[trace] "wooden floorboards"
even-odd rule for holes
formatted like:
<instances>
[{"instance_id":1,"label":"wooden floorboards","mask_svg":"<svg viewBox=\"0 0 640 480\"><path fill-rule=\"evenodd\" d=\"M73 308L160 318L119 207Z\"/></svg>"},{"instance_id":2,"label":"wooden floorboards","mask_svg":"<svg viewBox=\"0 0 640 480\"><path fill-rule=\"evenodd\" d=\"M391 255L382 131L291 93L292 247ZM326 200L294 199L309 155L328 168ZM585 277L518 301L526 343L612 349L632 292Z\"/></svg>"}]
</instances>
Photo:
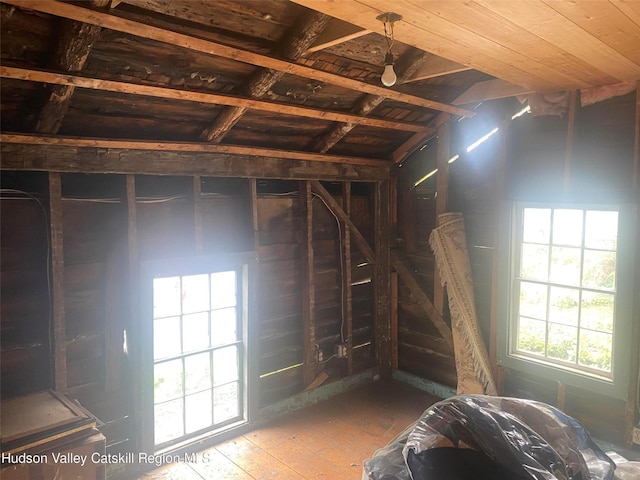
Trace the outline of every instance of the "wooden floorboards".
<instances>
[{"instance_id":1,"label":"wooden floorboards","mask_svg":"<svg viewBox=\"0 0 640 480\"><path fill-rule=\"evenodd\" d=\"M256 480L284 479L289 480L318 479L358 480L362 478L362 462L418 418L423 411L439 399L402 383L376 383L339 395L319 404L294 412L279 419L266 426L237 437L199 453L196 462L185 462L170 464L141 476L139 480L201 480L205 479Z\"/></svg>"}]
</instances>

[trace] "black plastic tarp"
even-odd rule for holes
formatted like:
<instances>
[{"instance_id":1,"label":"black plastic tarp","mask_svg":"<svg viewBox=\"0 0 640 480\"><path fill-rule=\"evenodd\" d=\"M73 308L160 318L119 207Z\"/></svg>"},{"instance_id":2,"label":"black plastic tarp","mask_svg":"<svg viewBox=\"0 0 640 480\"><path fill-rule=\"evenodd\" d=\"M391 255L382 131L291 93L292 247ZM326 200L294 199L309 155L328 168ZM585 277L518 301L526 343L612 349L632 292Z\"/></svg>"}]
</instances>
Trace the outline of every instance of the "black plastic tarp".
<instances>
[{"instance_id":1,"label":"black plastic tarp","mask_svg":"<svg viewBox=\"0 0 640 480\"><path fill-rule=\"evenodd\" d=\"M368 480L481 480L486 479L525 480L613 480L615 464L594 442L579 422L552 406L539 402L514 398L477 395L460 395L437 403L426 410L417 422L364 463L363 479Z\"/></svg>"}]
</instances>

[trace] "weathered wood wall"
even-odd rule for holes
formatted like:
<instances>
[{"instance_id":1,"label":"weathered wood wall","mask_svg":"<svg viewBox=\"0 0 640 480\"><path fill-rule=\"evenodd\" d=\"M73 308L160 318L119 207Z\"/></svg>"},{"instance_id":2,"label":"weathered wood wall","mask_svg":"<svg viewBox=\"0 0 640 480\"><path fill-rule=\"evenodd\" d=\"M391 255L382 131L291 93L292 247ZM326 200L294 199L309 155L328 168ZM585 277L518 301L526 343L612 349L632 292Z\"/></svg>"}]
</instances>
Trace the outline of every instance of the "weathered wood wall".
<instances>
[{"instance_id":1,"label":"weathered wood wall","mask_svg":"<svg viewBox=\"0 0 640 480\"><path fill-rule=\"evenodd\" d=\"M3 398L46 388L52 384L52 352L50 324L51 312L49 293L49 277L48 190L46 174L22 175L18 178L9 171L0 176L2 188L2 200L0 204L0 216L2 223L0 231L0 285L2 292L0 296L0 338L2 342L0 353L0 363L1 393ZM10 190L28 191L29 196Z\"/></svg>"},{"instance_id":2,"label":"weathered wood wall","mask_svg":"<svg viewBox=\"0 0 640 480\"><path fill-rule=\"evenodd\" d=\"M526 117L512 125L507 133L507 198L528 200L568 198L585 202L631 203L638 205L638 190L634 186L634 141L636 94L632 93L592 105L577 108L574 128L575 134L569 169L565 168L568 127L567 119L551 117ZM623 445L629 430L626 402L604 396L598 393L560 384L553 380L507 371L504 386L504 393L543 399L553 404L564 404L564 410L585 424L595 437ZM632 373L631 384L637 385L637 356L629 358ZM640 322L637 297L632 321L636 326ZM636 272L640 272L640 258L636 255Z\"/></svg>"},{"instance_id":3,"label":"weathered wood wall","mask_svg":"<svg viewBox=\"0 0 640 480\"><path fill-rule=\"evenodd\" d=\"M559 117L535 117L528 115L517 119L499 134L450 165L448 187L449 211L459 211L464 214L469 255L472 267L478 320L488 348L496 345L491 331L495 326L494 312L496 300L495 275L499 222L499 202L506 200L568 200L592 202L625 202L638 204L637 177L634 182L634 139L636 99L634 93L589 106L577 107L569 169L567 163L568 119ZM633 397L627 402L566 385L560 385L556 380L499 368L504 394L535 399L559 406L585 424L595 437L621 445L628 440L629 425L633 418ZM435 148L431 145L403 169L399 191L398 228L399 249L407 253L415 272L428 295L433 296L433 277L424 276L433 272L432 254L425 242L431 229L435 226L435 198L436 184L434 176L415 189L412 183L435 167ZM399 332L399 365L401 369L449 386L455 386L455 367L450 349L441 347L441 339L425 313L416 306L400 281L398 306ZM461 152L473 141L501 122L498 110L470 121L465 120L453 126L450 154ZM632 384L637 385L638 360L636 352L629 360L632 364ZM633 321L637 327L640 322L637 297ZM512 114L518 107L505 102L501 107ZM636 258L636 278L640 277L640 259ZM416 252L424 259L419 262ZM484 132L480 123L485 122Z\"/></svg>"},{"instance_id":4,"label":"weathered wood wall","mask_svg":"<svg viewBox=\"0 0 640 480\"><path fill-rule=\"evenodd\" d=\"M258 300L260 332L259 337L259 370L260 406L262 407L301 391L303 384L302 372L303 354L302 288L303 282L301 248L300 243L302 239L298 189L297 182L281 182L278 190L270 183L265 182L258 193L258 250L260 259L258 278Z\"/></svg>"},{"instance_id":5,"label":"weathered wood wall","mask_svg":"<svg viewBox=\"0 0 640 480\"><path fill-rule=\"evenodd\" d=\"M456 386L456 376L453 351L440 334L403 281L399 279L398 286L398 365L400 369L451 387ZM429 298L434 299L434 282L441 280L434 278L435 268L435 258L429 246L429 235L436 225L435 200L434 191L426 189L416 190L410 181L425 174L421 167L430 160L431 151L427 151L419 166L412 166L413 171L403 172L402 182L399 188L400 199L398 209L398 231L401 249L406 253L405 258L408 265L413 270L414 276Z\"/></svg>"},{"instance_id":6,"label":"weathered wood wall","mask_svg":"<svg viewBox=\"0 0 640 480\"><path fill-rule=\"evenodd\" d=\"M3 171L3 188L35 192L42 205L25 195L2 191L2 394L8 397L56 386L78 400L103 422L109 453L135 450L140 447L138 394L141 343L151 340L138 337L141 331L137 296L139 263L163 259L256 250L258 261L255 298L257 351L250 353L258 368L258 407L265 407L304 390L302 369L305 341L303 334L304 248L307 219L300 214L300 190L308 182L295 180L259 180L231 177L171 176L33 172L27 171ZM325 372L330 382L375 365L371 266L358 267L362 255L352 246L354 288L352 322L343 321L341 282L345 266L337 221L324 203L314 193L309 227L314 276L309 280L317 301L312 307L314 339L329 360L349 322L353 333L352 358L335 358L312 366L314 377ZM372 189L365 182L350 197L351 219L372 243ZM48 264L52 258L49 228L60 234L56 243L60 260L53 270ZM56 321L53 312L53 283L60 295ZM59 188L49 195L49 176ZM342 192L331 190L338 204L342 201Z\"/></svg>"}]
</instances>

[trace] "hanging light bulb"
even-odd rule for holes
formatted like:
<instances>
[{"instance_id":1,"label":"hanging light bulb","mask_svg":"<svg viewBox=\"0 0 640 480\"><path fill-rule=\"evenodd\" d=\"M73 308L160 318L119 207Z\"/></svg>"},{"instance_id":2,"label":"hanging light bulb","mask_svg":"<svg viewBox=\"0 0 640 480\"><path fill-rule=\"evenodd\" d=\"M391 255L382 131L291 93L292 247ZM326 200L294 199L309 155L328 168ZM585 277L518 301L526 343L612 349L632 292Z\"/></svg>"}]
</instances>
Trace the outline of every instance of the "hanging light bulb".
<instances>
[{"instance_id":1,"label":"hanging light bulb","mask_svg":"<svg viewBox=\"0 0 640 480\"><path fill-rule=\"evenodd\" d=\"M397 76L394 70L394 58L391 51L394 40L393 28L395 22L402 19L401 15L391 12L387 12L375 17L383 23L383 27L385 39L387 43L388 49L384 61L384 69L381 78L382 84L388 87L394 86L397 80Z\"/></svg>"},{"instance_id":2,"label":"hanging light bulb","mask_svg":"<svg viewBox=\"0 0 640 480\"><path fill-rule=\"evenodd\" d=\"M381 76L381 80L382 84L388 87L394 86L397 80L397 76L394 70L394 60L392 52L388 52L385 56L384 66L384 70Z\"/></svg>"}]
</instances>

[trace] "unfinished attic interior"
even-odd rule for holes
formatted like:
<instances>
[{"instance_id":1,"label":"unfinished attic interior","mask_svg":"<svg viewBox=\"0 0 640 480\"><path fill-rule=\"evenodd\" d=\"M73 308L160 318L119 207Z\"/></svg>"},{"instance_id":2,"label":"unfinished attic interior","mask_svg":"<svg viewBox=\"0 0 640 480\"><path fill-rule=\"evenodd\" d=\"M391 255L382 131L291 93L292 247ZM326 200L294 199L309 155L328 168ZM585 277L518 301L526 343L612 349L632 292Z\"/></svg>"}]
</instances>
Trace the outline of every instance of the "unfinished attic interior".
<instances>
[{"instance_id":1,"label":"unfinished attic interior","mask_svg":"<svg viewBox=\"0 0 640 480\"><path fill-rule=\"evenodd\" d=\"M3 0L0 4L1 97L0 300L1 476L6 479L267 478L379 479L388 465L402 467L394 478L475 478L487 468L487 478L636 478L640 468L640 210L640 1L223 0ZM533 452L494 442L511 432L550 446ZM417 448L432 441L426 430L449 448ZM464 425L468 430L435 431L441 425ZM483 425L480 420L507 418L509 423Z\"/></svg>"}]
</instances>

